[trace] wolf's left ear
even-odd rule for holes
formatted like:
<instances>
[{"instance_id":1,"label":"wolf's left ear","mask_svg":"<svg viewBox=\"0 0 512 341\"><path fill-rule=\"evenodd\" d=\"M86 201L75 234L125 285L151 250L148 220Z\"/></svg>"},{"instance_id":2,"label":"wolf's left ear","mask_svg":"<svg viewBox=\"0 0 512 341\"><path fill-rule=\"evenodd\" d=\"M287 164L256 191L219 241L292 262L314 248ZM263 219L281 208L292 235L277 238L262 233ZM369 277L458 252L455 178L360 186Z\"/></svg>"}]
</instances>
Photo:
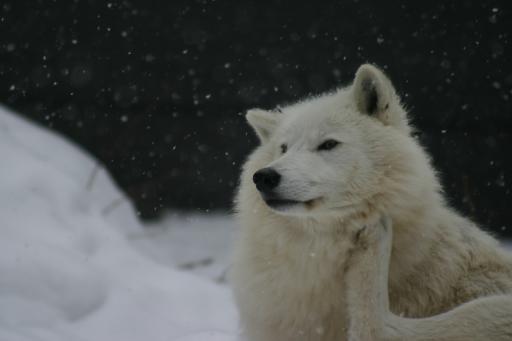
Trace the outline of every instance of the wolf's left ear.
<instances>
[{"instance_id":1,"label":"wolf's left ear","mask_svg":"<svg viewBox=\"0 0 512 341\"><path fill-rule=\"evenodd\" d=\"M352 88L354 98L357 108L361 113L376 117L385 124L401 125L405 122L399 122L404 119L405 113L401 107L394 88L391 82L380 69L370 64L364 64L357 70Z\"/></svg>"},{"instance_id":2,"label":"wolf's left ear","mask_svg":"<svg viewBox=\"0 0 512 341\"><path fill-rule=\"evenodd\" d=\"M262 144L268 141L273 133L278 124L278 118L276 113L270 111L266 111L261 109L252 109L247 112L246 117L248 123L252 126L259 138Z\"/></svg>"}]
</instances>

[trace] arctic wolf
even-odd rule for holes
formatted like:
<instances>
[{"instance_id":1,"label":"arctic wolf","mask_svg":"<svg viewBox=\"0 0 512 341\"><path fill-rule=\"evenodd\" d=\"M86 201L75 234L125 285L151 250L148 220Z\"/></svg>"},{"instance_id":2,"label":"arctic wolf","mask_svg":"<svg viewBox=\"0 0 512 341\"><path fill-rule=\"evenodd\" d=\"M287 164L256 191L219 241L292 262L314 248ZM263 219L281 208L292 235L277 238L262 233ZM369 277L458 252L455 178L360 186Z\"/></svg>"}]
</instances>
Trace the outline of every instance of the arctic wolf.
<instances>
[{"instance_id":1,"label":"arctic wolf","mask_svg":"<svg viewBox=\"0 0 512 341\"><path fill-rule=\"evenodd\" d=\"M412 128L392 84L382 71L370 64L359 67L352 85L275 110L250 109L246 117L262 143L250 156L244 166L236 202L238 218L242 228L234 256L231 280L245 338L251 341L323 340L329 341L354 340L512 340L512 257L499 247L497 242L471 222L450 209L443 198L441 188L426 153L411 134Z\"/></svg>"}]
</instances>

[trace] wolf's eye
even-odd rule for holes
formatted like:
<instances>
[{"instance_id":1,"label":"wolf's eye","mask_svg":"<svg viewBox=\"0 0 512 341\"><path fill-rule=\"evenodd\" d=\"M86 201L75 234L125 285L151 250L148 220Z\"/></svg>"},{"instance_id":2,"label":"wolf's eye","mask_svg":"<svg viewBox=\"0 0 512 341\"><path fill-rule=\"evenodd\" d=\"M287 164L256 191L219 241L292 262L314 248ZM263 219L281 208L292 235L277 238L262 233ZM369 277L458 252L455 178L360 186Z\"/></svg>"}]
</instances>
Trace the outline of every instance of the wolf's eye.
<instances>
[{"instance_id":1,"label":"wolf's eye","mask_svg":"<svg viewBox=\"0 0 512 341\"><path fill-rule=\"evenodd\" d=\"M332 139L328 139L320 144L317 148L318 151L326 151L331 150L341 143L337 141Z\"/></svg>"},{"instance_id":2,"label":"wolf's eye","mask_svg":"<svg viewBox=\"0 0 512 341\"><path fill-rule=\"evenodd\" d=\"M281 152L282 154L286 153L287 149L287 145L286 144L282 144L280 147Z\"/></svg>"}]
</instances>

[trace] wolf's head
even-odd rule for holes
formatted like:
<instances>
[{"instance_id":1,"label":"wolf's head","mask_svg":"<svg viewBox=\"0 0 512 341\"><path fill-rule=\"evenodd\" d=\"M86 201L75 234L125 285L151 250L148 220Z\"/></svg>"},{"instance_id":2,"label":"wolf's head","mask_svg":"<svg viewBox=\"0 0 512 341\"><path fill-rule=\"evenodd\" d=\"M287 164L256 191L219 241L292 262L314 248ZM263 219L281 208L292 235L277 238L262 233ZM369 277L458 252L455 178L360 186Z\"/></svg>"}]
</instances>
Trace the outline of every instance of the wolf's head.
<instances>
[{"instance_id":1,"label":"wolf's head","mask_svg":"<svg viewBox=\"0 0 512 341\"><path fill-rule=\"evenodd\" d=\"M261 143L246 166L245 175L253 180L250 185L264 203L275 212L285 215L308 215L334 214L368 203L399 180L393 178L390 173L400 173L400 169L407 161L403 158L409 154L408 149L420 149L410 136L410 129L405 112L389 79L377 68L371 65L362 65L358 70L352 85L321 96L307 99L298 103L272 111L257 109L249 110L246 116L248 121L257 133ZM420 151L420 159L424 154Z\"/></svg>"}]
</instances>

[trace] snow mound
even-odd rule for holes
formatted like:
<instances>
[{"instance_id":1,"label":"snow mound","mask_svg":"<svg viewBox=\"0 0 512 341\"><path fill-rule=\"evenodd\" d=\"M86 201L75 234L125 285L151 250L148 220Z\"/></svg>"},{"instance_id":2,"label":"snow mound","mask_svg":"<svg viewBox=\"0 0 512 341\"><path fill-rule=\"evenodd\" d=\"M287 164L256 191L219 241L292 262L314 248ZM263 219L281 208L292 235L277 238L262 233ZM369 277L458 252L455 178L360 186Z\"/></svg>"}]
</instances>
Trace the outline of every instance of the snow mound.
<instances>
[{"instance_id":1,"label":"snow mound","mask_svg":"<svg viewBox=\"0 0 512 341\"><path fill-rule=\"evenodd\" d=\"M101 166L80 149L58 136L22 119L0 107L0 154L2 158L0 169L0 275L0 340L16 341L21 340L121 340L125 341L146 340L235 340L237 316L228 288L202 276L181 271L174 266L182 260L166 260L165 256L179 256L178 252L185 253L186 249L167 251L173 245L168 237L169 244L146 236L152 227L143 228L138 221L131 205ZM139 235L138 242L131 241L133 235ZM216 222L220 226L226 219ZM216 275L221 270L217 264Z\"/></svg>"}]
</instances>

